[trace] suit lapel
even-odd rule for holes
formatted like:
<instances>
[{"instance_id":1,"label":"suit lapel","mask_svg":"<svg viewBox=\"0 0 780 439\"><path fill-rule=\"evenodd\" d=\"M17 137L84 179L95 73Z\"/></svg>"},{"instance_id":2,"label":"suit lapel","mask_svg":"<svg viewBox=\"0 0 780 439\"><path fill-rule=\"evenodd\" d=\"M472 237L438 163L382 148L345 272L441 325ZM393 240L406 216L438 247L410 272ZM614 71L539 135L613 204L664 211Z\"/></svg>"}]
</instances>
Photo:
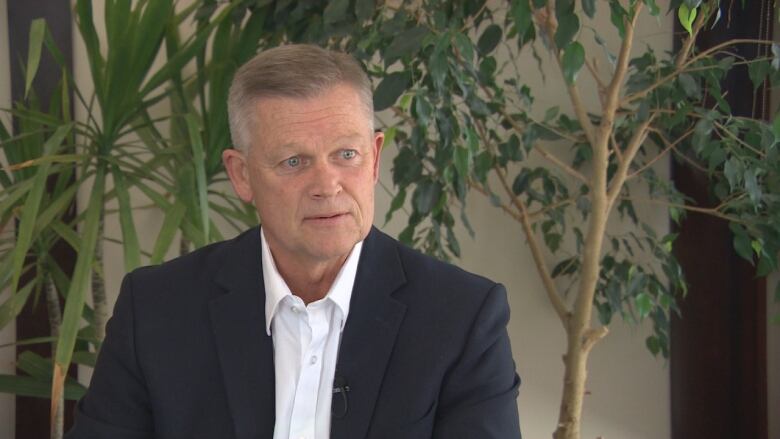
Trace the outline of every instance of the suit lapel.
<instances>
[{"instance_id":1,"label":"suit lapel","mask_svg":"<svg viewBox=\"0 0 780 439\"><path fill-rule=\"evenodd\" d=\"M223 265L215 280L226 289L226 293L211 300L209 304L212 328L217 342L217 349L230 410L232 414L237 439L258 438L272 438L275 420L275 382L272 338L265 333L265 300L261 264L259 228L255 228L236 239L228 251Z\"/></svg>"},{"instance_id":2,"label":"suit lapel","mask_svg":"<svg viewBox=\"0 0 780 439\"><path fill-rule=\"evenodd\" d=\"M348 396L348 411L344 417L331 419L331 435L333 439L366 437L388 362L406 309L405 305L391 297L391 293L406 281L394 240L373 228L363 246L350 305L349 316L342 336L336 374L345 379L350 389Z\"/></svg>"}]
</instances>

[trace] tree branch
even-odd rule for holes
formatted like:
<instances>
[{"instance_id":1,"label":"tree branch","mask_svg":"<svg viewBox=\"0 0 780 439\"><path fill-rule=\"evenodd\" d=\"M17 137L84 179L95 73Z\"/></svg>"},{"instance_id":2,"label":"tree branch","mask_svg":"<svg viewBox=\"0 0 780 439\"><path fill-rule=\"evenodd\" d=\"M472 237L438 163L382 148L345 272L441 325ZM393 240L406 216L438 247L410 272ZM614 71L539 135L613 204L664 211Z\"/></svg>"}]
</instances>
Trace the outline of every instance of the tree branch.
<instances>
[{"instance_id":1,"label":"tree branch","mask_svg":"<svg viewBox=\"0 0 780 439\"><path fill-rule=\"evenodd\" d=\"M598 326L600 327L588 329L583 336L582 347L585 352L589 352L596 343L607 335L609 331L606 326Z\"/></svg>"},{"instance_id":2,"label":"tree branch","mask_svg":"<svg viewBox=\"0 0 780 439\"><path fill-rule=\"evenodd\" d=\"M586 185L590 183L584 175L579 172L562 161L557 157L540 146L538 144L534 144L533 149L539 153L543 157L547 160L559 167L565 172L570 175L579 180Z\"/></svg>"},{"instance_id":3,"label":"tree branch","mask_svg":"<svg viewBox=\"0 0 780 439\"><path fill-rule=\"evenodd\" d=\"M718 122L714 122L714 125L719 132L725 132L726 135L731 138L744 147L749 150L763 159L766 158L766 154L752 146L737 136L733 133L726 127Z\"/></svg>"},{"instance_id":4,"label":"tree branch","mask_svg":"<svg viewBox=\"0 0 780 439\"><path fill-rule=\"evenodd\" d=\"M774 43L768 40L750 39L734 39L726 42L721 43L706 50L693 57L675 70L644 89L628 95L623 98L622 105L625 106L636 100L644 97L660 86L666 83L677 76L688 71L687 67L699 60L713 56L713 54L728 46L740 44L759 44L770 45ZM714 66L708 68L717 68Z\"/></svg>"},{"instance_id":5,"label":"tree branch","mask_svg":"<svg viewBox=\"0 0 780 439\"><path fill-rule=\"evenodd\" d=\"M542 280L547 295L561 322L567 327L570 312L557 289L547 267L540 247L533 232L527 210L525 205L513 192L502 169L498 166L493 166L503 187L520 213L520 221L527 239L538 272Z\"/></svg>"},{"instance_id":6,"label":"tree branch","mask_svg":"<svg viewBox=\"0 0 780 439\"><path fill-rule=\"evenodd\" d=\"M683 64L694 46L698 33L706 21L709 17L709 14L699 14L694 23L691 34L685 40L675 62L675 66L679 69ZM700 12L703 8L699 8Z\"/></svg>"},{"instance_id":7,"label":"tree branch","mask_svg":"<svg viewBox=\"0 0 780 439\"><path fill-rule=\"evenodd\" d=\"M627 176L626 181L634 178L642 173L647 169L653 165L671 150L674 150L676 145L694 132L694 130L690 129L684 133L673 142L668 142L659 131L648 128L648 131L653 131L659 134L662 138L665 144L665 148L658 154L649 161L643 165L637 170Z\"/></svg>"},{"instance_id":8,"label":"tree branch","mask_svg":"<svg viewBox=\"0 0 780 439\"><path fill-rule=\"evenodd\" d=\"M516 212L507 205L503 203L500 203L499 206L503 211L511 216L515 221L521 222L522 220L520 214ZM470 186L486 197L490 198L491 193L480 184L472 180L470 182Z\"/></svg>"},{"instance_id":9,"label":"tree branch","mask_svg":"<svg viewBox=\"0 0 780 439\"><path fill-rule=\"evenodd\" d=\"M604 108L604 118L601 124L602 130L606 132L611 132L611 128L614 121L614 115L619 105L619 98L623 83L628 69L630 53L633 43L634 33L636 21L642 8L643 3L638 2L634 10L634 14L631 18L625 29L625 35L622 41L615 72L606 91L606 104Z\"/></svg>"},{"instance_id":10,"label":"tree branch","mask_svg":"<svg viewBox=\"0 0 780 439\"><path fill-rule=\"evenodd\" d=\"M585 64L589 71L591 75L597 84L599 89L599 96L603 106L604 95L603 94L607 86L602 80L598 74L598 71L595 65L586 59Z\"/></svg>"},{"instance_id":11,"label":"tree branch","mask_svg":"<svg viewBox=\"0 0 780 439\"><path fill-rule=\"evenodd\" d=\"M563 171L588 185L588 180L581 173L565 163L551 153L545 150L537 144L534 144L533 149L538 152L546 159L562 169ZM523 132L522 128L517 123L506 111L503 107L501 113L507 122L509 122L512 127L516 132L521 133ZM491 95L489 91L483 89L490 98ZM570 139L569 140L575 141L578 139Z\"/></svg>"},{"instance_id":12,"label":"tree branch","mask_svg":"<svg viewBox=\"0 0 780 439\"><path fill-rule=\"evenodd\" d=\"M740 224L746 224L746 222L736 217L730 216L721 212L720 210L724 206L720 205L714 208L707 208L692 206L685 204L672 203L661 200L639 198L623 196L619 199L633 202L655 204L665 206L669 208L675 208L693 212L700 213L723 219L730 222L734 222Z\"/></svg>"},{"instance_id":13,"label":"tree branch","mask_svg":"<svg viewBox=\"0 0 780 439\"><path fill-rule=\"evenodd\" d=\"M647 136L647 130L654 118L654 115L650 115L646 120L639 125L636 129L630 140L625 152L624 159L618 166L618 168L613 177L612 182L607 194L608 201L607 204L607 211L610 211L625 182L629 168L640 148Z\"/></svg>"}]
</instances>

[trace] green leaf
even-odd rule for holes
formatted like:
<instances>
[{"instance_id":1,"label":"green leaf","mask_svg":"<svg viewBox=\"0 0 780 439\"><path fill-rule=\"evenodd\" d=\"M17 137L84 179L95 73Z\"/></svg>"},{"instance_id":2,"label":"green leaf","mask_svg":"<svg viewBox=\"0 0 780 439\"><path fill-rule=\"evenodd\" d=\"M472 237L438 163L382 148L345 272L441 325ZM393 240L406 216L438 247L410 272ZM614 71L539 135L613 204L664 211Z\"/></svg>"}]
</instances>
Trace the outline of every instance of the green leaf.
<instances>
[{"instance_id":1,"label":"green leaf","mask_svg":"<svg viewBox=\"0 0 780 439\"><path fill-rule=\"evenodd\" d=\"M484 56L492 52L497 46L501 40L503 32L500 26L493 24L485 29L478 41L477 45L480 55Z\"/></svg>"},{"instance_id":2,"label":"green leaf","mask_svg":"<svg viewBox=\"0 0 780 439\"><path fill-rule=\"evenodd\" d=\"M375 91L374 96L374 110L378 112L388 108L393 105L401 94L407 89L410 79L408 72L395 72L388 75L380 82Z\"/></svg>"},{"instance_id":3,"label":"green leaf","mask_svg":"<svg viewBox=\"0 0 780 439\"><path fill-rule=\"evenodd\" d=\"M579 264L577 257L570 257L572 258L567 258L561 261L555 265L551 272L551 277L555 278L562 275L570 275L574 273L578 270Z\"/></svg>"},{"instance_id":4,"label":"green leaf","mask_svg":"<svg viewBox=\"0 0 780 439\"><path fill-rule=\"evenodd\" d=\"M697 81L690 75L685 73L679 75L678 80L682 87L684 91L689 97L695 98L701 96L701 90Z\"/></svg>"},{"instance_id":5,"label":"green leaf","mask_svg":"<svg viewBox=\"0 0 780 439\"><path fill-rule=\"evenodd\" d=\"M448 72L449 58L447 54L450 47L451 41L447 34L442 34L437 41L433 52L430 56L428 65L429 73L433 79L436 90L441 93L445 93L445 80Z\"/></svg>"},{"instance_id":6,"label":"green leaf","mask_svg":"<svg viewBox=\"0 0 780 439\"><path fill-rule=\"evenodd\" d=\"M150 260L150 264L159 264L163 259L168 250L183 219L186 212L186 206L181 200L177 200L166 213L163 223L156 239Z\"/></svg>"},{"instance_id":7,"label":"green leaf","mask_svg":"<svg viewBox=\"0 0 780 439\"><path fill-rule=\"evenodd\" d=\"M70 363L79 327L81 326L81 318L86 298L86 291L94 260L94 252L98 242L98 228L103 212L106 171L104 163L99 163L84 216L85 220L82 230L82 245L76 262L67 296L60 332L60 336L57 344L55 360L55 377L64 377Z\"/></svg>"},{"instance_id":8,"label":"green leaf","mask_svg":"<svg viewBox=\"0 0 780 439\"><path fill-rule=\"evenodd\" d=\"M39 68L43 42L46 29L46 23L44 19L40 18L32 21L30 26L28 54L27 60L24 97L27 98L38 69Z\"/></svg>"},{"instance_id":9,"label":"green leaf","mask_svg":"<svg viewBox=\"0 0 780 439\"><path fill-rule=\"evenodd\" d=\"M652 298L647 294L643 292L637 295L635 301L637 309L640 319L646 318L649 314L653 307Z\"/></svg>"},{"instance_id":10,"label":"green leaf","mask_svg":"<svg viewBox=\"0 0 780 439\"><path fill-rule=\"evenodd\" d=\"M475 51L472 40L466 34L460 33L456 33L454 37L455 47L457 48L461 58L469 65L473 62L475 53Z\"/></svg>"},{"instance_id":11,"label":"green leaf","mask_svg":"<svg viewBox=\"0 0 780 439\"><path fill-rule=\"evenodd\" d=\"M22 310L35 284L34 282L29 282L23 287L11 295L0 307L0 328L4 328L9 322L13 322L16 317Z\"/></svg>"},{"instance_id":12,"label":"green leaf","mask_svg":"<svg viewBox=\"0 0 780 439\"><path fill-rule=\"evenodd\" d=\"M112 166L112 174L119 208L118 210L123 242L122 245L124 256L124 261L125 271L129 272L140 266L141 262L140 257L140 246L137 235L132 213L132 207L130 202L130 198L127 186L124 176L117 166Z\"/></svg>"},{"instance_id":13,"label":"green leaf","mask_svg":"<svg viewBox=\"0 0 780 439\"><path fill-rule=\"evenodd\" d=\"M323 20L325 24L333 24L337 23L341 21L345 21L350 1L348 0L330 0L325 8L323 12Z\"/></svg>"},{"instance_id":14,"label":"green leaf","mask_svg":"<svg viewBox=\"0 0 780 439\"><path fill-rule=\"evenodd\" d=\"M596 10L595 4L595 0L583 0L582 2L582 6L583 10L588 17L592 19L594 18Z\"/></svg>"},{"instance_id":15,"label":"green leaf","mask_svg":"<svg viewBox=\"0 0 780 439\"><path fill-rule=\"evenodd\" d=\"M97 358L97 354L94 352L83 351L73 352L73 362L77 364L88 366L94 368L96 363Z\"/></svg>"},{"instance_id":16,"label":"green leaf","mask_svg":"<svg viewBox=\"0 0 780 439\"><path fill-rule=\"evenodd\" d=\"M35 378L47 380L51 379L52 373L52 365L51 360L43 358L43 357L31 351L25 351L18 355L17 364L17 368L29 375Z\"/></svg>"},{"instance_id":17,"label":"green leaf","mask_svg":"<svg viewBox=\"0 0 780 439\"><path fill-rule=\"evenodd\" d=\"M423 126L427 126L430 120L430 117L433 111L433 107L423 94L415 96L414 103L415 115L418 123ZM387 144L387 135L385 141Z\"/></svg>"},{"instance_id":18,"label":"green leaf","mask_svg":"<svg viewBox=\"0 0 780 439\"><path fill-rule=\"evenodd\" d=\"M775 138L775 142L780 142L780 112L778 113L777 113L773 121L772 126L772 132Z\"/></svg>"},{"instance_id":19,"label":"green leaf","mask_svg":"<svg viewBox=\"0 0 780 439\"><path fill-rule=\"evenodd\" d=\"M763 246L760 240L753 240L751 243L751 247L752 247L756 255L759 256L761 255Z\"/></svg>"},{"instance_id":20,"label":"green leaf","mask_svg":"<svg viewBox=\"0 0 780 439\"><path fill-rule=\"evenodd\" d=\"M28 195L22 208L17 234L16 244L11 257L13 278L11 285L11 292L16 291L22 272L27 253L34 239L34 230L44 193L51 163L46 161L39 164L34 177L34 183ZM43 144L43 156L50 155L60 146L72 126L67 124L57 128L54 134Z\"/></svg>"},{"instance_id":21,"label":"green leaf","mask_svg":"<svg viewBox=\"0 0 780 439\"><path fill-rule=\"evenodd\" d=\"M441 187L438 183L427 180L420 183L415 190L413 197L413 203L416 212L422 215L426 215L431 212L441 196Z\"/></svg>"},{"instance_id":22,"label":"green leaf","mask_svg":"<svg viewBox=\"0 0 780 439\"><path fill-rule=\"evenodd\" d=\"M51 395L51 384L50 380L43 380L32 377L11 375L0 375L0 393L9 393L21 396L44 398L49 398ZM86 392L86 388L77 383L71 382L65 383L65 390L64 395L67 400L80 400Z\"/></svg>"},{"instance_id":23,"label":"green leaf","mask_svg":"<svg viewBox=\"0 0 780 439\"><path fill-rule=\"evenodd\" d=\"M745 188L749 195L751 201L757 208L760 202L763 196L761 188L758 183L758 181L755 169L747 169L744 174Z\"/></svg>"},{"instance_id":24,"label":"green leaf","mask_svg":"<svg viewBox=\"0 0 780 439\"><path fill-rule=\"evenodd\" d=\"M738 255L752 264L753 264L753 253L750 236L749 236L742 227L732 223L730 227L734 235L733 242L734 248Z\"/></svg>"},{"instance_id":25,"label":"green leaf","mask_svg":"<svg viewBox=\"0 0 780 439\"><path fill-rule=\"evenodd\" d=\"M396 36L384 52L384 57L386 65L390 65L397 59L407 56L414 56L422 46L423 39L430 33L428 29L422 26L418 26L406 30Z\"/></svg>"},{"instance_id":26,"label":"green leaf","mask_svg":"<svg viewBox=\"0 0 780 439\"><path fill-rule=\"evenodd\" d=\"M483 183L486 181L488 172L492 169L494 162L493 156L487 151L482 151L476 156L474 166L474 173L478 180Z\"/></svg>"},{"instance_id":27,"label":"green leaf","mask_svg":"<svg viewBox=\"0 0 780 439\"><path fill-rule=\"evenodd\" d=\"M651 353L656 356L661 352L662 348L660 340L655 336L648 336L646 339L646 346Z\"/></svg>"},{"instance_id":28,"label":"green leaf","mask_svg":"<svg viewBox=\"0 0 780 439\"><path fill-rule=\"evenodd\" d=\"M203 234L203 245L209 242L209 209L207 196L208 186L206 176L204 149L198 123L193 114L189 113L185 117L191 145L193 152L193 161L195 169L196 179L196 186L198 197L198 206L201 222L200 227Z\"/></svg>"},{"instance_id":29,"label":"green leaf","mask_svg":"<svg viewBox=\"0 0 780 439\"><path fill-rule=\"evenodd\" d=\"M627 15L627 11L622 7L618 1L610 1L610 19L612 23L618 31L620 37L625 39L625 20Z\"/></svg>"},{"instance_id":30,"label":"green leaf","mask_svg":"<svg viewBox=\"0 0 780 439\"><path fill-rule=\"evenodd\" d=\"M724 173L729 183L730 187L732 191L738 186L740 181L742 177L742 173L743 169L741 162L735 157L725 162L724 169Z\"/></svg>"},{"instance_id":31,"label":"green leaf","mask_svg":"<svg viewBox=\"0 0 780 439\"><path fill-rule=\"evenodd\" d=\"M682 4L678 9L678 17L679 21L684 29L691 35L693 34L692 27L693 23L697 15L697 8L690 8L686 4Z\"/></svg>"},{"instance_id":32,"label":"green leaf","mask_svg":"<svg viewBox=\"0 0 780 439\"><path fill-rule=\"evenodd\" d=\"M528 188L529 184L531 180L531 172L527 171L529 170L524 167L516 177L514 181L512 186L512 190L515 195L519 195L524 193Z\"/></svg>"},{"instance_id":33,"label":"green leaf","mask_svg":"<svg viewBox=\"0 0 780 439\"><path fill-rule=\"evenodd\" d=\"M458 240L453 232L451 227L448 227L446 233L447 245L450 250L455 257L460 257L461 252Z\"/></svg>"},{"instance_id":34,"label":"green leaf","mask_svg":"<svg viewBox=\"0 0 780 439\"><path fill-rule=\"evenodd\" d=\"M513 0L511 10L518 36L522 39L532 24L532 12L528 0Z\"/></svg>"},{"instance_id":35,"label":"green leaf","mask_svg":"<svg viewBox=\"0 0 780 439\"><path fill-rule=\"evenodd\" d=\"M459 145L456 145L455 150L454 163L459 175L464 179L467 179L469 175L471 156L469 149Z\"/></svg>"},{"instance_id":36,"label":"green leaf","mask_svg":"<svg viewBox=\"0 0 780 439\"><path fill-rule=\"evenodd\" d=\"M573 13L559 18L558 26L554 38L556 45L559 49L563 48L567 48L567 46L574 38L578 32L580 27L579 18Z\"/></svg>"},{"instance_id":37,"label":"green leaf","mask_svg":"<svg viewBox=\"0 0 780 439\"><path fill-rule=\"evenodd\" d=\"M651 16L657 17L660 13L660 9L656 3L656 0L644 0L644 4L648 7L648 10Z\"/></svg>"},{"instance_id":38,"label":"green leaf","mask_svg":"<svg viewBox=\"0 0 780 439\"><path fill-rule=\"evenodd\" d=\"M753 85L754 90L757 90L764 82L771 68L769 62L765 60L751 62L748 66L748 70L749 76Z\"/></svg>"},{"instance_id":39,"label":"green leaf","mask_svg":"<svg viewBox=\"0 0 780 439\"><path fill-rule=\"evenodd\" d=\"M558 250L562 241L562 235L555 233L548 233L544 235L544 240L546 245L551 252L554 253Z\"/></svg>"},{"instance_id":40,"label":"green leaf","mask_svg":"<svg viewBox=\"0 0 780 439\"><path fill-rule=\"evenodd\" d=\"M406 197L406 191L404 186L398 192L393 198L389 209L386 214L385 219L385 226L391 220L393 213L403 207Z\"/></svg>"},{"instance_id":41,"label":"green leaf","mask_svg":"<svg viewBox=\"0 0 780 439\"><path fill-rule=\"evenodd\" d=\"M576 81L576 77L584 64L585 58L585 52L583 46L578 42L574 42L566 47L562 60L562 65L563 75L567 83L572 84Z\"/></svg>"},{"instance_id":42,"label":"green leaf","mask_svg":"<svg viewBox=\"0 0 780 439\"><path fill-rule=\"evenodd\" d=\"M358 21L365 21L372 17L375 9L375 0L355 0L355 14Z\"/></svg>"},{"instance_id":43,"label":"green leaf","mask_svg":"<svg viewBox=\"0 0 780 439\"><path fill-rule=\"evenodd\" d=\"M559 113L559 108L558 106L554 106L547 109L543 120L546 124L556 118Z\"/></svg>"}]
</instances>

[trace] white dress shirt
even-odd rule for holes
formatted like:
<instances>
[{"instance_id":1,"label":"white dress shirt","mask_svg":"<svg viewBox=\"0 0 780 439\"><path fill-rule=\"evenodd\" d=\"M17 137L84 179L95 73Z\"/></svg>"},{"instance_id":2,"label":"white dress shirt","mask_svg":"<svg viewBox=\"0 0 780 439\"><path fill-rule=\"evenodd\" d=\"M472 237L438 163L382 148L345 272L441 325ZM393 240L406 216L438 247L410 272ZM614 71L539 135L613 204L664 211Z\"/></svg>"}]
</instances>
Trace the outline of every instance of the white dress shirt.
<instances>
[{"instance_id":1,"label":"white dress shirt","mask_svg":"<svg viewBox=\"0 0 780 439\"><path fill-rule=\"evenodd\" d=\"M273 439L328 439L330 432L332 390L341 334L348 315L351 296L363 241L356 244L336 277L332 286L324 298L306 305L300 298L292 293L277 269L261 227L262 265L266 299L265 307L266 329L273 342L275 374L275 425Z\"/></svg>"}]
</instances>

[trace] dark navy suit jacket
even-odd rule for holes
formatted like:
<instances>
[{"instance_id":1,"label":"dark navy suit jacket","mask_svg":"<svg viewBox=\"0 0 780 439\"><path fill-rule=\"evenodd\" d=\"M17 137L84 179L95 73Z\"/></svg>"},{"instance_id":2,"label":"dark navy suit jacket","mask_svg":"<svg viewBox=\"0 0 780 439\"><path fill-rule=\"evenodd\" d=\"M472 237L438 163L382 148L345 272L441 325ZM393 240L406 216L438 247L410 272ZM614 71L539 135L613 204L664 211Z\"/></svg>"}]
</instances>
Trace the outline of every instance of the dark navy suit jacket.
<instances>
[{"instance_id":1,"label":"dark navy suit jacket","mask_svg":"<svg viewBox=\"0 0 780 439\"><path fill-rule=\"evenodd\" d=\"M228 241L215 244L159 266L141 268L125 277L88 392L78 404L75 424L67 439L201 438L272 439L275 413L273 342L264 329L264 304L259 227ZM337 373L349 387L346 415L332 418L331 439L496 438L520 438L516 399L519 385L506 328L509 312L504 286L435 260L403 246L374 228L364 242L337 362Z\"/></svg>"}]
</instances>

